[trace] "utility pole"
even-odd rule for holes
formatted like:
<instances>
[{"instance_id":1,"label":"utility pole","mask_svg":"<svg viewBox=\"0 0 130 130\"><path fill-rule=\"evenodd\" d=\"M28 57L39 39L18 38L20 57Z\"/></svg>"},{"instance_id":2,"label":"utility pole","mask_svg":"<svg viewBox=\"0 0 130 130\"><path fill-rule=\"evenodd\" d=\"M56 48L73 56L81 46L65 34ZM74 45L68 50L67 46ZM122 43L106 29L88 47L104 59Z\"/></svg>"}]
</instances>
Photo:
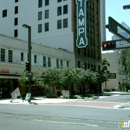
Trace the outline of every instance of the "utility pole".
<instances>
[{"instance_id":1,"label":"utility pole","mask_svg":"<svg viewBox=\"0 0 130 130\"><path fill-rule=\"evenodd\" d=\"M31 43L31 26L24 24L23 23L23 27L28 29L28 60L29 64L28 75L27 73L28 77L29 84L28 88L28 92L30 95L30 99L29 97L28 102L31 102L31 82L32 78L31 67L31 48L32 50Z\"/></svg>"}]
</instances>

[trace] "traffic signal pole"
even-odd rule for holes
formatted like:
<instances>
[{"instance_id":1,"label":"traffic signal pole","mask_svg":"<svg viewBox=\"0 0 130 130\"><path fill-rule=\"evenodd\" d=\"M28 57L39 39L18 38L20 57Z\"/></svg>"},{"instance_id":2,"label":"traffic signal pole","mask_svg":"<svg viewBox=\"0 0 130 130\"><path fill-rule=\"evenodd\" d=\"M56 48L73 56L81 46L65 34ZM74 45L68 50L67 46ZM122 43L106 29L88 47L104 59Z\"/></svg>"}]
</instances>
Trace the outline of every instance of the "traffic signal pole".
<instances>
[{"instance_id":1,"label":"traffic signal pole","mask_svg":"<svg viewBox=\"0 0 130 130\"><path fill-rule=\"evenodd\" d=\"M29 74L28 79L29 77L29 82L28 93L32 94L31 93L31 77L32 79L31 70L31 27L29 25L28 30L28 54L29 68ZM31 95L30 98L29 102L31 102Z\"/></svg>"},{"instance_id":2,"label":"traffic signal pole","mask_svg":"<svg viewBox=\"0 0 130 130\"><path fill-rule=\"evenodd\" d=\"M31 48L32 50L31 43L31 26L30 26L26 24L21 25L23 26L23 27L28 29L28 62L29 62L28 66L28 70L27 74L29 83L28 88L28 93L30 96L28 100L28 102L31 102L31 81L32 77L31 68Z\"/></svg>"}]
</instances>

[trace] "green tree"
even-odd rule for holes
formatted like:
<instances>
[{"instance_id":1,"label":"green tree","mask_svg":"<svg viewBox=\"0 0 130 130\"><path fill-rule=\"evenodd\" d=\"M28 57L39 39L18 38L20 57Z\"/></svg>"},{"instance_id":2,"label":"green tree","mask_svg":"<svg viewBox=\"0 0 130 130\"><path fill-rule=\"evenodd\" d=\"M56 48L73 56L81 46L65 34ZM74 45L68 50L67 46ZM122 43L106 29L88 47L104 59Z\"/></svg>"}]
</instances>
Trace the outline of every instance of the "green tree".
<instances>
[{"instance_id":1,"label":"green tree","mask_svg":"<svg viewBox=\"0 0 130 130\"><path fill-rule=\"evenodd\" d=\"M42 77L44 81L45 85L51 86L55 86L63 84L61 82L61 69L55 68L46 68L44 69L43 69L42 73Z\"/></svg>"},{"instance_id":2,"label":"green tree","mask_svg":"<svg viewBox=\"0 0 130 130\"><path fill-rule=\"evenodd\" d=\"M107 74L108 68L110 65L109 61L105 58L103 58L102 61L102 67L101 71L100 75L101 73L100 77L104 80L105 80L105 89L107 89ZM102 76L101 77L101 75L102 75ZM105 77L106 77L106 78L105 79Z\"/></svg>"},{"instance_id":3,"label":"green tree","mask_svg":"<svg viewBox=\"0 0 130 130\"><path fill-rule=\"evenodd\" d=\"M75 84L76 78L75 68L67 67L63 67L61 70L61 78L60 76L61 80L60 80L62 84L63 85L67 85L69 89L74 82Z\"/></svg>"},{"instance_id":4,"label":"green tree","mask_svg":"<svg viewBox=\"0 0 130 130\"><path fill-rule=\"evenodd\" d=\"M121 56L122 66L122 70L124 70L124 71L130 78L130 49L124 49L123 51L122 49Z\"/></svg>"},{"instance_id":5,"label":"green tree","mask_svg":"<svg viewBox=\"0 0 130 130\"><path fill-rule=\"evenodd\" d=\"M102 61L102 67L101 71L104 72L108 70L108 68L110 65L109 61L105 58L103 58Z\"/></svg>"}]
</instances>

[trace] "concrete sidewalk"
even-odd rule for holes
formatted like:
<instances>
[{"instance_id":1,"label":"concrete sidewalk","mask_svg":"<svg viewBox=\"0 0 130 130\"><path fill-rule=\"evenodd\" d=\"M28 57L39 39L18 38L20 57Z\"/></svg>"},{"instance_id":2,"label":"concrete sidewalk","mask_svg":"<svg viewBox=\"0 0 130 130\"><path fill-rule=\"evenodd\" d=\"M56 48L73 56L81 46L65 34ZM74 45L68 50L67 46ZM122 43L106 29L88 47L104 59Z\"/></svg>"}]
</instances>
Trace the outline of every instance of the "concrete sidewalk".
<instances>
[{"instance_id":1,"label":"concrete sidewalk","mask_svg":"<svg viewBox=\"0 0 130 130\"><path fill-rule=\"evenodd\" d=\"M36 105L41 104L45 104L58 103L62 103L76 101L82 101L85 99L65 99L51 98L35 98L35 100L31 100L31 103L30 103L27 101L20 99L13 99L15 100L9 99L2 99L0 100L0 104L36 104L34 105L38 104Z\"/></svg>"},{"instance_id":2,"label":"concrete sidewalk","mask_svg":"<svg viewBox=\"0 0 130 130\"><path fill-rule=\"evenodd\" d=\"M43 104L47 104L62 103L71 102L82 101L80 102L89 101L95 101L96 99L103 98L110 98L114 96L120 96L118 95L114 95L110 96L101 96L92 98L78 99L67 99L57 98L53 98L39 97L34 97L31 101L31 103L30 103L27 101L21 99L17 99L13 100L11 98L9 99L0 99L0 104L37 104L38 105Z\"/></svg>"}]
</instances>

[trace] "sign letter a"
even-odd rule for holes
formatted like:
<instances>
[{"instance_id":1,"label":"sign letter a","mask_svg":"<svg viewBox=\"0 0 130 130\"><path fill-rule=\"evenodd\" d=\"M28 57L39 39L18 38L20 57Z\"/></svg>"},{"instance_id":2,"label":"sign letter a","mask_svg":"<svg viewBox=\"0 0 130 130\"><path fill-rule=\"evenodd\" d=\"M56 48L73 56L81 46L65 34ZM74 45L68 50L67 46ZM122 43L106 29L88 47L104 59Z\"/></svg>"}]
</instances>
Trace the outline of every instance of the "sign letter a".
<instances>
[{"instance_id":1,"label":"sign letter a","mask_svg":"<svg viewBox=\"0 0 130 130\"><path fill-rule=\"evenodd\" d=\"M85 45L84 39L81 37L79 43L79 47L81 45Z\"/></svg>"}]
</instances>

